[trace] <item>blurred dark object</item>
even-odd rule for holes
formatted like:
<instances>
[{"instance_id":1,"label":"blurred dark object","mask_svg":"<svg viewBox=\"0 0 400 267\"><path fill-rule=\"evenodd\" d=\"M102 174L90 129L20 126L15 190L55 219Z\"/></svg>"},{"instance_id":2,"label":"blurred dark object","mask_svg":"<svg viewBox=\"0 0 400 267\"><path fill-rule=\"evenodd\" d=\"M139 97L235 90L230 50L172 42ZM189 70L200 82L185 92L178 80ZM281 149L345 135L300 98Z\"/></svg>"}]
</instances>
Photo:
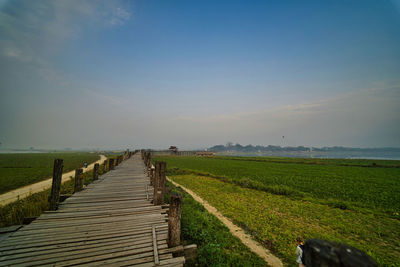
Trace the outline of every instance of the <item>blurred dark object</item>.
<instances>
[{"instance_id":1,"label":"blurred dark object","mask_svg":"<svg viewBox=\"0 0 400 267\"><path fill-rule=\"evenodd\" d=\"M376 267L378 266L374 260L368 255L364 252L360 250L345 244L341 244L330 241L315 239L308 239L305 243L305 262L307 267L329 267L333 266L344 267L353 267L357 266L370 267Z\"/></svg>"}]
</instances>

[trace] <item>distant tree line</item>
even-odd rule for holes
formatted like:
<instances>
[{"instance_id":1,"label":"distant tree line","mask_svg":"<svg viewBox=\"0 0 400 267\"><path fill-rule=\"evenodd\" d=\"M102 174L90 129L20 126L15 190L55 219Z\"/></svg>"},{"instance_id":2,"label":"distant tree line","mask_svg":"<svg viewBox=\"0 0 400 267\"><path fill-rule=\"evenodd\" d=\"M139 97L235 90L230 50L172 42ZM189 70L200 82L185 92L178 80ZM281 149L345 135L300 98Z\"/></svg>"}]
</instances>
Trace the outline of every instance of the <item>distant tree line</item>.
<instances>
[{"instance_id":1,"label":"distant tree line","mask_svg":"<svg viewBox=\"0 0 400 267\"><path fill-rule=\"evenodd\" d=\"M208 148L208 151L217 152L260 152L283 151L289 152L294 151L299 151L303 152L310 151L319 151L317 152L326 151L333 152L352 151L360 151L364 152L373 151L398 152L400 152L400 148L384 147L386 148L355 148L339 146L327 147L318 148L316 147L307 147L303 146L291 147L292 146L284 147L272 145L265 146L255 145L255 146L250 144L244 146L238 143L234 144L229 142L225 145L216 145L212 147Z\"/></svg>"}]
</instances>

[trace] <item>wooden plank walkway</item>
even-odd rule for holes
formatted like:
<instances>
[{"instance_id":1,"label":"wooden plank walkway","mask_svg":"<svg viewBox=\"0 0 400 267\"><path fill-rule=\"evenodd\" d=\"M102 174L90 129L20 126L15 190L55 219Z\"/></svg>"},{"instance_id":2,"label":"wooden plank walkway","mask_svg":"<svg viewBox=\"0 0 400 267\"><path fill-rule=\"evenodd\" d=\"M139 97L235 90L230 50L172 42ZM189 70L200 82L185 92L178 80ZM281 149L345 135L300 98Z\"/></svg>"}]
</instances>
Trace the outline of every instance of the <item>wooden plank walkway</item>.
<instances>
[{"instance_id":1,"label":"wooden plank walkway","mask_svg":"<svg viewBox=\"0 0 400 267\"><path fill-rule=\"evenodd\" d=\"M100 176L98 180L89 185L82 191L75 194L59 205L58 211L46 212L33 222L23 227L4 240L0 244L0 266L111 266L183 266L184 257L178 257L174 258L167 244L168 226L167 210L159 206L154 206L151 202L153 195L153 187L149 186L150 181L145 172L145 166L141 159L139 153L123 162L112 171Z\"/></svg>"}]
</instances>

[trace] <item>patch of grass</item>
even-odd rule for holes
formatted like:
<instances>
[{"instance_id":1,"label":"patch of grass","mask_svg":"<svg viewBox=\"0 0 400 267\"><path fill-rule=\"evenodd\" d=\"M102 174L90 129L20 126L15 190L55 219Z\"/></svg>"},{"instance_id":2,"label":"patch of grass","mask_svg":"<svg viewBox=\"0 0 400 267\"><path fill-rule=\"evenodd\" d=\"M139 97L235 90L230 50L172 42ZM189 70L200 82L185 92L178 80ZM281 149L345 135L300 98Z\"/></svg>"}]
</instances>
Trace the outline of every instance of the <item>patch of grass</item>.
<instances>
[{"instance_id":1,"label":"patch of grass","mask_svg":"<svg viewBox=\"0 0 400 267\"><path fill-rule=\"evenodd\" d=\"M198 266L265 266L265 262L259 257L253 253L236 238L230 233L228 228L224 225L213 215L207 212L204 207L199 204L189 195L179 188L174 187L171 183L167 182L168 186L173 188L172 192L180 194L183 198L182 213L182 238L186 244L197 244L198 248ZM195 263L189 263L185 266L193 266ZM167 195L165 200L169 200L169 195Z\"/></svg>"},{"instance_id":2,"label":"patch of grass","mask_svg":"<svg viewBox=\"0 0 400 267\"><path fill-rule=\"evenodd\" d=\"M223 157L204 158L167 156L168 157L154 157L154 160L161 160L166 161L168 170L176 167L175 174L183 170L219 178L224 181L234 183L244 187L257 189L280 195L285 195L295 198L305 198L318 200L327 204L332 203L346 203L346 207L364 208L389 214L400 213L400 168L363 167L358 165L368 165L371 161L355 160L328 160L318 159L312 164L305 159L280 158L278 163L275 157L272 161L266 157L258 159ZM397 164L396 161L390 161L390 164ZM301 160L306 161L304 165ZM169 175L174 174L169 171Z\"/></svg>"},{"instance_id":3,"label":"patch of grass","mask_svg":"<svg viewBox=\"0 0 400 267\"><path fill-rule=\"evenodd\" d=\"M49 210L49 204L48 199L52 190L50 189L34 194L21 200L11 203L0 208L0 227L4 227L14 225L19 225L23 223L23 219L27 217L36 217L41 215L44 211ZM61 194L72 194L74 190L74 178L71 177L71 181L68 181L61 185ZM93 171L90 171L83 174L83 182L85 186L93 181ZM100 165L99 171L99 175L103 174L103 165Z\"/></svg>"},{"instance_id":4,"label":"patch of grass","mask_svg":"<svg viewBox=\"0 0 400 267\"><path fill-rule=\"evenodd\" d=\"M251 161L263 162L280 163L288 163L307 164L320 165L343 166L350 166L373 167L399 168L400 168L400 160L387 160L365 159L346 159L312 158L307 158L285 157L246 157L224 156L214 157L217 158L226 159L230 160Z\"/></svg>"},{"instance_id":5,"label":"patch of grass","mask_svg":"<svg viewBox=\"0 0 400 267\"><path fill-rule=\"evenodd\" d=\"M236 184L242 187L247 188L255 189L275 194L280 195L294 196L292 197L299 196L301 197L305 195L298 191L296 191L286 186L278 185L267 185L260 182L259 181L246 178L239 180L226 177L222 176L218 176L207 173L200 172L189 170L182 170L178 168L167 169L167 175L177 175L192 174L202 176L210 177L218 179L221 181L229 183Z\"/></svg>"},{"instance_id":6,"label":"patch of grass","mask_svg":"<svg viewBox=\"0 0 400 267\"><path fill-rule=\"evenodd\" d=\"M35 183L48 178L52 176L54 159L59 158L64 159L64 165L63 172L67 172L82 167L85 161L89 163L93 162L99 159L99 155L95 153L78 152L80 153L72 152L67 153L30 153L24 154L20 153L12 154L0 154L0 194L24 186Z\"/></svg>"},{"instance_id":7,"label":"patch of grass","mask_svg":"<svg viewBox=\"0 0 400 267\"><path fill-rule=\"evenodd\" d=\"M399 220L384 217L370 213L365 213L343 209L342 204L338 203L341 207L336 208L306 200L296 200L283 195L270 194L263 191L246 188L233 184L226 183L215 178L191 174L169 176L175 181L191 189L229 218L253 235L261 243L273 251L288 265L295 266L295 256L296 237L301 236L305 238L317 238L346 243L364 251L377 261L380 266L396 266L400 261L400 245L398 237L400 236L400 224ZM202 228L201 222L194 220L192 224L198 224Z\"/></svg>"}]
</instances>

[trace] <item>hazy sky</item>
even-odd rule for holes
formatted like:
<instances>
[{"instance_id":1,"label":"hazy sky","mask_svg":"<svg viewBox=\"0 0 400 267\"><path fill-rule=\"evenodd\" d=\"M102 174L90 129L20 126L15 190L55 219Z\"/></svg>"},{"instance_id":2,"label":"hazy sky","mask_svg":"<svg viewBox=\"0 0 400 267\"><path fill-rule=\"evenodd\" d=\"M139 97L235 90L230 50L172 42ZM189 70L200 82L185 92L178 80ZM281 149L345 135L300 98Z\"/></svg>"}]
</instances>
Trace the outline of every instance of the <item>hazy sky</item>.
<instances>
[{"instance_id":1,"label":"hazy sky","mask_svg":"<svg viewBox=\"0 0 400 267\"><path fill-rule=\"evenodd\" d=\"M0 0L0 140L2 147L73 148L167 148L170 144L183 148L203 148L232 141L247 144L297 146L327 146L338 145L358 147L400 146L400 0L264 1L136 1L78 0L38 1Z\"/></svg>"}]
</instances>

